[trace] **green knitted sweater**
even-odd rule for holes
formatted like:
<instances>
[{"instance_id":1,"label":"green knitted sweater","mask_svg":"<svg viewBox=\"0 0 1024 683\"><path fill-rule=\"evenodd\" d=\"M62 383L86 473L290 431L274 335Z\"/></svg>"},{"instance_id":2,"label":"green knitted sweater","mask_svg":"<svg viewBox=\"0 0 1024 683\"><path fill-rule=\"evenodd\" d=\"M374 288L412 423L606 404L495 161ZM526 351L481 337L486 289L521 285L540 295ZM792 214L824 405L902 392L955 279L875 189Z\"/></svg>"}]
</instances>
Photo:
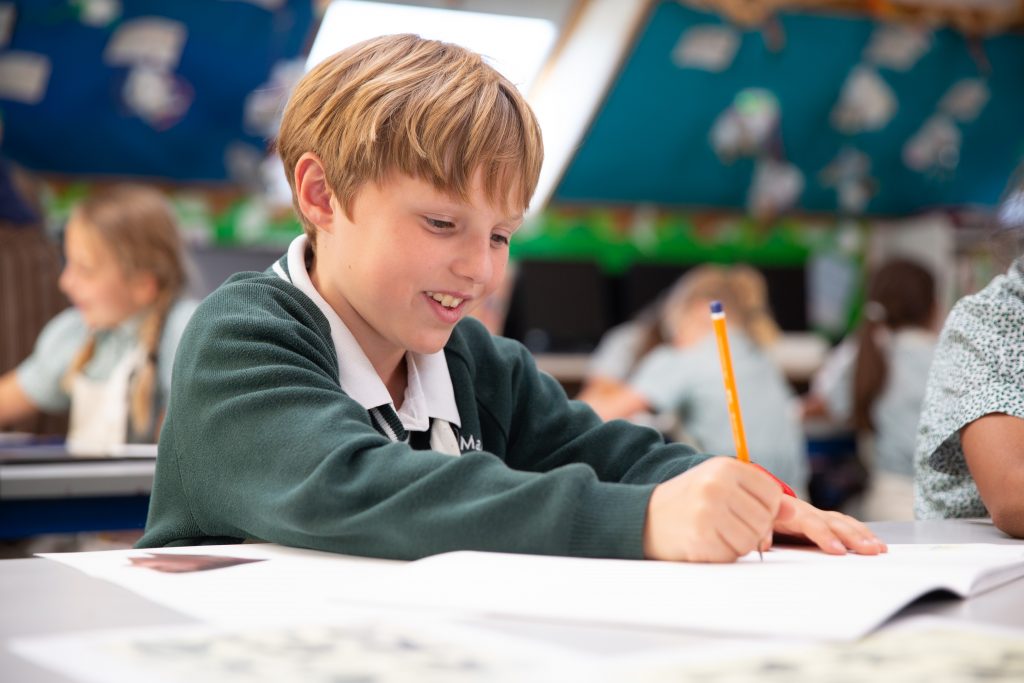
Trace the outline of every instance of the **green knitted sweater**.
<instances>
[{"instance_id":1,"label":"green knitted sweater","mask_svg":"<svg viewBox=\"0 0 1024 683\"><path fill-rule=\"evenodd\" d=\"M355 555L408 559L461 549L595 557L640 558L647 504L653 487L706 459L682 445L667 445L654 430L620 421L604 423L584 404L569 400L555 379L537 370L529 352L515 341L490 335L476 320L459 322L444 350L461 420L460 441L464 452L458 457L390 441L372 426L368 411L344 393L338 383L338 360L325 315L298 288L270 272L236 274L204 301L193 316L178 348L167 416L161 435L147 528L139 547L228 543L251 539Z\"/></svg>"}]
</instances>

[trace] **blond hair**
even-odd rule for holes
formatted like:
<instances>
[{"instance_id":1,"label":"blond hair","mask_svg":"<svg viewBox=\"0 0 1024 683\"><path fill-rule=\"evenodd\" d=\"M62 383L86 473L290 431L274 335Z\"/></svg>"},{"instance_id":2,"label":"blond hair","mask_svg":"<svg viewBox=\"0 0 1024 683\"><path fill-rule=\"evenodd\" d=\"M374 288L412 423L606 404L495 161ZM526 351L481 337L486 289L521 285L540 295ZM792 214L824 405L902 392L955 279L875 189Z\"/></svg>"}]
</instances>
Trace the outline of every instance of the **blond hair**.
<instances>
[{"instance_id":1,"label":"blond hair","mask_svg":"<svg viewBox=\"0 0 1024 683\"><path fill-rule=\"evenodd\" d=\"M733 320L732 312L738 309L737 300L729 281L726 268L716 265L701 265L687 271L672 287L665 301L663 313L663 335L665 339L673 340L693 306L701 302L715 300L721 301L730 319Z\"/></svg>"},{"instance_id":2,"label":"blond hair","mask_svg":"<svg viewBox=\"0 0 1024 683\"><path fill-rule=\"evenodd\" d=\"M154 399L157 389L157 355L164 324L169 310L184 288L186 275L182 244L174 213L160 192L143 186L119 185L98 192L76 206L72 212L82 226L109 248L126 277L150 273L157 282L157 297L147 309L139 329L139 339L146 352L145 364L134 374L130 395L129 427L133 434L155 436ZM65 386L87 364L95 352L96 336L92 334L72 362L65 376Z\"/></svg>"},{"instance_id":3,"label":"blond hair","mask_svg":"<svg viewBox=\"0 0 1024 683\"><path fill-rule=\"evenodd\" d=\"M663 318L663 333L666 339L674 339L675 333L694 304L707 301L717 300L722 302L729 321L738 326L756 345L766 347L777 339L779 331L768 309L766 284L760 272L750 266L740 265L730 267L718 265L701 265L686 272L673 287L666 300Z\"/></svg>"},{"instance_id":4,"label":"blond hair","mask_svg":"<svg viewBox=\"0 0 1024 683\"><path fill-rule=\"evenodd\" d=\"M767 347L776 342L782 334L771 312L768 297L767 281L760 270L745 264L739 264L730 268L731 283L738 300L740 311L745 320L745 326L748 334L758 346Z\"/></svg>"},{"instance_id":5,"label":"blond hair","mask_svg":"<svg viewBox=\"0 0 1024 683\"><path fill-rule=\"evenodd\" d=\"M485 197L503 209L525 210L536 186L543 157L541 133L532 110L513 84L484 62L480 55L456 45L403 34L374 38L349 47L324 60L299 81L286 106L276 144L291 186L295 210L311 243L315 244L315 229L300 211L293 174L300 156L313 151L324 166L327 183L348 215L356 193L366 182L381 182L394 170L429 182L439 190L465 201L475 172L482 170Z\"/></svg>"}]
</instances>

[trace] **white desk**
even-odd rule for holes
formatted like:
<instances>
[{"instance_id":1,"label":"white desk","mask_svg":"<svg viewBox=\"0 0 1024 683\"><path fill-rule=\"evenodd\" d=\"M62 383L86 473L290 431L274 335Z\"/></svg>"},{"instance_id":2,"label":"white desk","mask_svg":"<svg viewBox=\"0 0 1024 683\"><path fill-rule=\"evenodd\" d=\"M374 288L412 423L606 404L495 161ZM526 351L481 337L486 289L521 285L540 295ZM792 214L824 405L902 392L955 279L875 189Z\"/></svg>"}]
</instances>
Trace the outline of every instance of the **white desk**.
<instances>
[{"instance_id":1,"label":"white desk","mask_svg":"<svg viewBox=\"0 0 1024 683\"><path fill-rule=\"evenodd\" d=\"M174 611L159 606L115 585L93 578L55 562L39 559L0 561L0 642L0 670L3 680L21 683L66 683L66 679L23 660L6 649L8 638L105 628L188 624L197 622ZM494 620L493 628L552 641L565 641L584 651L595 652L657 646L670 648L677 635L667 631L648 631L532 622L528 620ZM938 598L915 604L901 612L897 619L910 615L929 614L982 624L1024 627L1024 578L968 600ZM966 521L878 523L871 526L887 541L894 543L944 543L975 542L1024 544L1007 537L990 525Z\"/></svg>"}]
</instances>

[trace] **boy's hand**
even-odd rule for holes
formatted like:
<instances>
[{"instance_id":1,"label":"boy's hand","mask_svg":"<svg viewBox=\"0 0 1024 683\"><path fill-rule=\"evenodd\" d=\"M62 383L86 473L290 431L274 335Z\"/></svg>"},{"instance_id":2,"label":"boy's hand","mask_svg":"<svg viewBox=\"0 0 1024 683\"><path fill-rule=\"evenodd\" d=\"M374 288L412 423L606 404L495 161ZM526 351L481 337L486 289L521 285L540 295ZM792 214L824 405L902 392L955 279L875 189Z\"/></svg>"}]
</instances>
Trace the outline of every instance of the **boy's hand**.
<instances>
[{"instance_id":1,"label":"boy's hand","mask_svg":"<svg viewBox=\"0 0 1024 683\"><path fill-rule=\"evenodd\" d=\"M657 486L650 499L644 533L644 554L647 559L701 562L731 562L757 548L769 545L773 526L794 514L793 500L783 494L778 484L762 471L731 458L717 456Z\"/></svg>"},{"instance_id":2,"label":"boy's hand","mask_svg":"<svg viewBox=\"0 0 1024 683\"><path fill-rule=\"evenodd\" d=\"M784 495L776 482L767 474L734 459L721 457L712 459L656 487L649 502L643 540L645 557L649 559L700 562L731 562L756 549L767 550L771 545L772 531L805 539L831 554L844 554L848 549L861 554L873 555L886 551L886 546L862 523L844 514L820 510L803 501Z\"/></svg>"},{"instance_id":3,"label":"boy's hand","mask_svg":"<svg viewBox=\"0 0 1024 683\"><path fill-rule=\"evenodd\" d=\"M805 539L816 545L825 552L831 554L844 554L849 551L864 555L876 555L887 551L887 546L870 531L862 522L839 512L821 510L804 501L790 498L788 502L793 508L793 514L784 519L778 518L773 526L776 532Z\"/></svg>"}]
</instances>

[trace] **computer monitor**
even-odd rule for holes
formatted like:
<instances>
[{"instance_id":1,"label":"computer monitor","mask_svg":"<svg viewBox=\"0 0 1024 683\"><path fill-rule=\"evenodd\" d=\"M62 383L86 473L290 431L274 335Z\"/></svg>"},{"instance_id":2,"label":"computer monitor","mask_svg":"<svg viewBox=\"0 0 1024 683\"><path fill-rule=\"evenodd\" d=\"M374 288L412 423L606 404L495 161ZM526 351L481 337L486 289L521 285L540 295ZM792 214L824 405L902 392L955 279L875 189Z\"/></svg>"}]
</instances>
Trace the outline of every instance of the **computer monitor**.
<instances>
[{"instance_id":1,"label":"computer monitor","mask_svg":"<svg viewBox=\"0 0 1024 683\"><path fill-rule=\"evenodd\" d=\"M632 319L642 310L661 295L666 293L684 273L692 267L691 265L640 263L632 265L618 280L615 297L615 323Z\"/></svg>"},{"instance_id":2,"label":"computer monitor","mask_svg":"<svg viewBox=\"0 0 1024 683\"><path fill-rule=\"evenodd\" d=\"M519 340L533 352L589 352L595 347L604 332L611 324L608 281L599 264L585 261L519 260L516 264L516 278L509 304L504 330L504 335Z\"/></svg>"},{"instance_id":3,"label":"computer monitor","mask_svg":"<svg viewBox=\"0 0 1024 683\"><path fill-rule=\"evenodd\" d=\"M767 282L769 305L776 322L783 331L799 332L808 330L808 306L807 271L805 265L781 266L758 266L757 267L764 275Z\"/></svg>"}]
</instances>

